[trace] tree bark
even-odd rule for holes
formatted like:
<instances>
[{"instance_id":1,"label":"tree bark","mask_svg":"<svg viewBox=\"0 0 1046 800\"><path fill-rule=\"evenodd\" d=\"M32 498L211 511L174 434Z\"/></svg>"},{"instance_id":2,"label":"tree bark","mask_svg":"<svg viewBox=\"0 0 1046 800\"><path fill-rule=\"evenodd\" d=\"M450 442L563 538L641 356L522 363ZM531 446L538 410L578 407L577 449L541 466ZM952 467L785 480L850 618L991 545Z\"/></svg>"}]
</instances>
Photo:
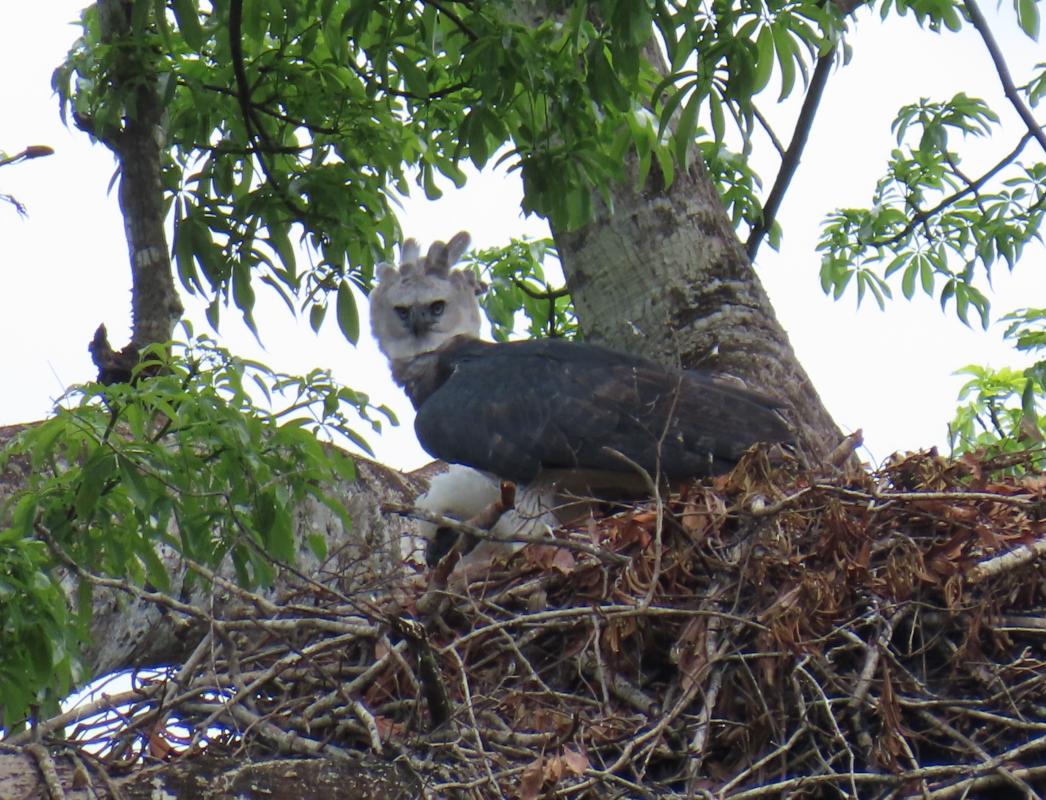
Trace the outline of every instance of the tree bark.
<instances>
[{"instance_id":1,"label":"tree bark","mask_svg":"<svg viewBox=\"0 0 1046 800\"><path fill-rule=\"evenodd\" d=\"M654 166L644 186L636 188L634 179L625 180L612 189L612 211L594 196L595 218L579 230L554 232L564 271L585 337L676 366L711 369L740 378L749 386L780 399L797 436L800 451L815 461L827 455L842 437L797 358L701 161L695 161L687 172L678 174L668 189Z\"/></svg>"},{"instance_id":2,"label":"tree bark","mask_svg":"<svg viewBox=\"0 0 1046 800\"><path fill-rule=\"evenodd\" d=\"M690 168L678 171L671 186L667 188L655 160L642 187L638 185L636 153L630 152L625 165L625 179L609 189L609 207L598 191L592 193L593 220L578 229L552 231L584 337L676 367L710 369L741 379L747 385L783 401L785 414L795 431L800 452L810 461L822 461L843 438L798 360L696 149L692 147ZM532 0L512 6L512 18L529 26L564 15L562 8L548 0ZM670 71L652 32L644 54L662 75Z\"/></svg>"},{"instance_id":3,"label":"tree bark","mask_svg":"<svg viewBox=\"0 0 1046 800\"><path fill-rule=\"evenodd\" d=\"M124 104L122 126L117 130L103 130L91 120L77 120L113 151L119 163L120 179L118 198L124 222L132 276L132 347L137 351L151 344L169 341L183 309L175 287L164 223L165 213L161 176L164 141L162 122L164 110L156 75L142 69L140 61L149 59L148 48L153 46L131 31L131 4L125 0L98 0L99 18L103 40L114 47L115 65L112 75L114 96L122 96Z\"/></svg>"}]
</instances>

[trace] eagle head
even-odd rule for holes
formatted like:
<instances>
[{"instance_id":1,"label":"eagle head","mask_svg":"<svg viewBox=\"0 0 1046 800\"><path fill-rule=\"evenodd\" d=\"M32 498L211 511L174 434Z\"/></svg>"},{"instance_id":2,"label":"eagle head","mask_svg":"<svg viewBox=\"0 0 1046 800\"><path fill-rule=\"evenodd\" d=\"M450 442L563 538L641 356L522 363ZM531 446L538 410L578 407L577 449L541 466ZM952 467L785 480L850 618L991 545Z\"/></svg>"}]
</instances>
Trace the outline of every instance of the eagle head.
<instances>
[{"instance_id":1,"label":"eagle head","mask_svg":"<svg viewBox=\"0 0 1046 800\"><path fill-rule=\"evenodd\" d=\"M463 335L478 339L480 331L480 314L476 296L487 288L469 271L449 270L469 245L470 236L461 231L447 243L434 242L423 260L418 245L412 238L404 241L399 268L387 263L380 264L377 269L378 282L370 297L370 311L372 331L382 352L393 364L406 362L421 354L433 351L452 338Z\"/></svg>"}]
</instances>

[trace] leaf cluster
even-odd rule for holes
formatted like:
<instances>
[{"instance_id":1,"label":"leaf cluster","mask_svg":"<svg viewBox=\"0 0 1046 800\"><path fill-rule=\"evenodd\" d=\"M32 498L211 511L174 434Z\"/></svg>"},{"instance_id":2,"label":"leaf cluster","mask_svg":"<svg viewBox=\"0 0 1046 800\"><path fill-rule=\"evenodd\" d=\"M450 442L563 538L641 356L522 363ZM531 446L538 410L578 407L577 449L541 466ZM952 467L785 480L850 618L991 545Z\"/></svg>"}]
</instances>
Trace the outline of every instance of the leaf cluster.
<instances>
[{"instance_id":1,"label":"leaf cluster","mask_svg":"<svg viewBox=\"0 0 1046 800\"><path fill-rule=\"evenodd\" d=\"M958 372L971 377L960 390L959 399L961 403L949 425L949 439L952 450L958 453L985 452L990 456L1001 454L1031 452L1040 454L1033 463L1041 469L1045 454L1043 445L1046 441L1046 422L1042 415L1046 390L1046 358L1042 357L1046 348L1046 308L1025 308L1006 315L1001 320L1008 323L1004 336L1020 351L1039 355L1037 362L1022 370L969 365Z\"/></svg>"},{"instance_id":2,"label":"leaf cluster","mask_svg":"<svg viewBox=\"0 0 1046 800\"><path fill-rule=\"evenodd\" d=\"M972 311L986 328L990 320L989 289L993 271L1001 262L1011 271L1029 243L1042 241L1040 230L1046 210L1046 161L1026 157L1025 148L1035 140L1030 130L1020 137L1010 152L977 175L965 168L959 146L972 138L990 139L1002 133L999 115L983 100L960 93L943 102L923 98L900 109L892 125L897 145L891 152L884 177L879 180L868 208L838 209L825 219L818 248L822 255L820 276L823 290L838 298L855 285L859 304L869 292L881 308L897 286L908 300L918 292L937 298L944 310L951 304L962 323L969 324ZM898 3L901 13L910 8L926 25L942 24L955 30L960 24L958 12L952 3ZM1024 101L1033 109L1046 91L1046 64L1039 64L1034 75L1019 91ZM1027 15L1020 22L1029 36L1038 30Z\"/></svg>"},{"instance_id":3,"label":"leaf cluster","mask_svg":"<svg viewBox=\"0 0 1046 800\"><path fill-rule=\"evenodd\" d=\"M721 196L736 225L756 226L763 217L758 178L747 163L754 133L762 126L783 155L783 147L758 110L754 99L764 91L776 90L778 103L791 95L801 85L809 85L813 61L832 52L841 41L846 25L836 4L785 0L744 0L733 3L687 3L659 4L655 20L669 60L669 71L655 91L659 121L659 135L672 131L671 146L677 164L685 166L692 157L695 139L718 185ZM776 225L771 229L771 244L777 246L781 234ZM740 152L731 152L726 143L740 140ZM848 48L842 47L844 60L848 58Z\"/></svg>"},{"instance_id":4,"label":"leaf cluster","mask_svg":"<svg viewBox=\"0 0 1046 800\"><path fill-rule=\"evenodd\" d=\"M335 482L355 479L352 458L320 441L340 434L366 450L366 443L350 427L349 412L377 426L376 413L391 417L385 409L372 409L365 397L335 385L327 372L316 371L301 379L275 373L259 364L234 357L204 338L173 344L173 356L160 347L149 350L141 368L160 373L132 384L89 384L72 388L54 418L26 429L0 454L7 469L20 468L26 475L0 512L0 702L8 729L35 704L53 707L84 677L79 645L86 640L91 614L91 585L82 581L75 602L66 593L58 567L74 564L89 572L169 592L173 579L163 555L173 553L212 569L230 564L244 586L270 585L276 564L295 561L302 546L323 559L326 540L317 533L296 542L292 514L308 497L325 505L349 525L344 509L325 489Z\"/></svg>"},{"instance_id":5,"label":"leaf cluster","mask_svg":"<svg viewBox=\"0 0 1046 800\"><path fill-rule=\"evenodd\" d=\"M488 288L481 300L481 305L492 326L492 335L496 341L507 341L517 330L517 323L521 317L526 326L526 334L531 338L576 338L580 333L570 294L565 287L554 287L547 278L544 263L546 257L558 258L553 241L549 239L530 241L513 239L507 246L477 251L470 258L479 268Z\"/></svg>"},{"instance_id":6,"label":"leaf cluster","mask_svg":"<svg viewBox=\"0 0 1046 800\"><path fill-rule=\"evenodd\" d=\"M589 218L591 189L621 175L622 156L635 140L649 141L651 129L635 124L636 98L648 97L655 80L639 53L650 37L650 13L645 4L603 2L589 15L582 3L563 19L522 19L513 4L414 3L344 0L298 0L288 3L199 2L192 0L135 3L130 32L116 39L106 34L95 5L84 11L81 36L53 81L64 105L80 125L105 142L117 140L143 83L160 93L166 112L162 130L168 145L163 191L174 212L176 265L185 290L211 297L210 322L217 324L221 305L233 303L253 329L253 281L261 280L280 294L290 309L300 302L316 327L323 322L327 294L337 291L338 321L350 340L358 336L350 284L369 288L374 266L401 236L392 206L415 182L429 198L439 197L441 180L464 184L464 162L483 168L495 155L521 172L526 191L525 208L568 227ZM299 265L294 240L306 246L310 263Z\"/></svg>"}]
</instances>

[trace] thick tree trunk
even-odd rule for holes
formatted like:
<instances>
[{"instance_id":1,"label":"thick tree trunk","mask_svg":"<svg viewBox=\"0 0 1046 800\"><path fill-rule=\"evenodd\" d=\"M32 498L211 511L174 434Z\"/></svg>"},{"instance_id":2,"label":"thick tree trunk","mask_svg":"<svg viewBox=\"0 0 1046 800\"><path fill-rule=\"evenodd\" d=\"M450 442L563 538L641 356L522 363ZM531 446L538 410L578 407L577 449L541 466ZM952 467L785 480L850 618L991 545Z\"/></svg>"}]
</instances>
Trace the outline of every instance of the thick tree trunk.
<instances>
[{"instance_id":1,"label":"thick tree trunk","mask_svg":"<svg viewBox=\"0 0 1046 800\"><path fill-rule=\"evenodd\" d=\"M626 164L626 179L610 190L612 205L609 209L598 191L592 194L593 219L579 230L553 232L566 278L585 338L652 358L671 366L711 369L739 378L749 386L784 401L784 411L795 431L801 453L814 462L829 454L843 437L795 355L695 147L690 149L693 162L667 189L655 161L643 186L637 186L635 153ZM544 0L514 4L511 14L526 25L563 15L562 7ZM663 75L670 71L652 33L644 55Z\"/></svg>"},{"instance_id":2,"label":"thick tree trunk","mask_svg":"<svg viewBox=\"0 0 1046 800\"><path fill-rule=\"evenodd\" d=\"M635 181L625 181L613 190L613 212L598 202L595 218L579 230L555 233L566 277L586 338L687 368L709 368L740 378L749 386L781 399L786 405L785 413L797 432L800 448L812 460L826 455L843 438L794 353L702 163L696 162L666 189L655 167L643 188L634 188Z\"/></svg>"},{"instance_id":3,"label":"thick tree trunk","mask_svg":"<svg viewBox=\"0 0 1046 800\"><path fill-rule=\"evenodd\" d=\"M131 4L125 0L100 0L98 7L103 40L124 53L113 72L114 94L123 92L125 107L120 130L102 130L91 120L80 120L82 126L98 137L114 152L120 165L119 203L124 220L132 277L132 346L136 351L149 345L170 340L183 308L175 288L164 224L165 212L161 179L161 170L164 141L162 122L164 109L155 75L143 74L140 61L149 57L147 50L151 45L131 30Z\"/></svg>"}]
</instances>

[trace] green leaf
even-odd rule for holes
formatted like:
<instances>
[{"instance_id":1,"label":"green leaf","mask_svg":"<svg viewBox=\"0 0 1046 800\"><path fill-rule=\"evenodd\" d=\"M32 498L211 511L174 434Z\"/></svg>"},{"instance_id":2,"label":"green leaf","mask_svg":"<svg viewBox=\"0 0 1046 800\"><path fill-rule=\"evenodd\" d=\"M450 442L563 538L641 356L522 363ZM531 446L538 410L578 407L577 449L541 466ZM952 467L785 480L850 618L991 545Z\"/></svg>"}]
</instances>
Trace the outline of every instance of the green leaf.
<instances>
[{"instance_id":1,"label":"green leaf","mask_svg":"<svg viewBox=\"0 0 1046 800\"><path fill-rule=\"evenodd\" d=\"M116 468L115 459L111 451L99 446L88 458L82 470L82 475L74 503L74 510L79 518L85 519L91 516L108 481L114 473Z\"/></svg>"},{"instance_id":2,"label":"green leaf","mask_svg":"<svg viewBox=\"0 0 1046 800\"><path fill-rule=\"evenodd\" d=\"M252 332L257 336L258 332L253 316L253 310L255 302L255 294L251 284L250 267L245 261L238 260L233 264L232 277L232 293L235 304L241 311L245 323Z\"/></svg>"},{"instance_id":3,"label":"green leaf","mask_svg":"<svg viewBox=\"0 0 1046 800\"><path fill-rule=\"evenodd\" d=\"M148 483L135 464L130 459L121 456L117 458L122 484L134 504L143 511L148 512L152 506L153 496Z\"/></svg>"},{"instance_id":4,"label":"green leaf","mask_svg":"<svg viewBox=\"0 0 1046 800\"><path fill-rule=\"evenodd\" d=\"M296 269L296 256L288 234L288 230L286 226L275 225L268 228L269 241L285 268L285 282L293 288L297 288Z\"/></svg>"},{"instance_id":5,"label":"green leaf","mask_svg":"<svg viewBox=\"0 0 1046 800\"><path fill-rule=\"evenodd\" d=\"M428 81L424 71L416 65L414 56L407 53L396 52L392 54L392 58L403 81L404 89L419 98L426 98L429 93Z\"/></svg>"},{"instance_id":6,"label":"green leaf","mask_svg":"<svg viewBox=\"0 0 1046 800\"><path fill-rule=\"evenodd\" d=\"M350 457L340 453L335 453L331 455L331 464L337 477L342 480L348 482L354 482L357 477L357 473L355 463Z\"/></svg>"},{"instance_id":7,"label":"green leaf","mask_svg":"<svg viewBox=\"0 0 1046 800\"><path fill-rule=\"evenodd\" d=\"M284 505L277 505L274 509L272 523L267 535L268 549L269 553L278 560L292 564L296 556L294 535L293 520Z\"/></svg>"},{"instance_id":8,"label":"green leaf","mask_svg":"<svg viewBox=\"0 0 1046 800\"><path fill-rule=\"evenodd\" d=\"M311 328L315 332L319 332L326 314L327 309L326 305L314 302L310 307L309 312L309 320Z\"/></svg>"},{"instance_id":9,"label":"green leaf","mask_svg":"<svg viewBox=\"0 0 1046 800\"><path fill-rule=\"evenodd\" d=\"M901 253L894 257L884 271L884 277L888 278L907 264L911 257L911 253Z\"/></svg>"},{"instance_id":10,"label":"green leaf","mask_svg":"<svg viewBox=\"0 0 1046 800\"><path fill-rule=\"evenodd\" d=\"M435 182L434 172L431 164L426 163L421 166L421 174L423 187L427 200L436 200L442 197L443 194Z\"/></svg>"},{"instance_id":11,"label":"green leaf","mask_svg":"<svg viewBox=\"0 0 1046 800\"><path fill-rule=\"evenodd\" d=\"M183 207L181 202L176 203L175 210L174 242L175 258L179 279L182 285L191 295L197 291L204 292L194 257L194 238L190 228L194 223L192 215L192 206L186 201L184 205L185 211L184 216L180 215L180 211Z\"/></svg>"},{"instance_id":12,"label":"green leaf","mask_svg":"<svg viewBox=\"0 0 1046 800\"><path fill-rule=\"evenodd\" d=\"M1037 0L1015 0L1014 4L1017 12L1018 22L1022 30L1032 39L1038 41L1040 26L1040 18Z\"/></svg>"},{"instance_id":13,"label":"green leaf","mask_svg":"<svg viewBox=\"0 0 1046 800\"><path fill-rule=\"evenodd\" d=\"M920 265L920 275L923 291L932 298L934 285L934 271L929 261L924 259Z\"/></svg>"},{"instance_id":14,"label":"green leaf","mask_svg":"<svg viewBox=\"0 0 1046 800\"><path fill-rule=\"evenodd\" d=\"M487 144L487 134L481 117L477 114L473 114L470 121L468 141L469 145L469 156L473 163L478 169L482 169L486 164L489 158L489 150Z\"/></svg>"},{"instance_id":15,"label":"green leaf","mask_svg":"<svg viewBox=\"0 0 1046 800\"><path fill-rule=\"evenodd\" d=\"M777 55L777 59L781 69L781 91L778 100L783 100L789 96L794 86L796 74L795 63L797 55L791 32L781 24L772 24L771 29Z\"/></svg>"},{"instance_id":16,"label":"green leaf","mask_svg":"<svg viewBox=\"0 0 1046 800\"><path fill-rule=\"evenodd\" d=\"M197 6L194 0L172 0L172 7L179 29L188 45L195 51L200 51L207 39L200 23Z\"/></svg>"},{"instance_id":17,"label":"green leaf","mask_svg":"<svg viewBox=\"0 0 1046 800\"><path fill-rule=\"evenodd\" d=\"M914 294L916 277L918 272L918 264L914 259L905 270L902 279L902 293L905 298L911 300Z\"/></svg>"},{"instance_id":18,"label":"green leaf","mask_svg":"<svg viewBox=\"0 0 1046 800\"><path fill-rule=\"evenodd\" d=\"M216 331L219 329L220 315L220 304L217 297L210 302L205 310L205 316L212 329Z\"/></svg>"},{"instance_id":19,"label":"green leaf","mask_svg":"<svg viewBox=\"0 0 1046 800\"><path fill-rule=\"evenodd\" d=\"M321 534L311 533L306 536L306 543L309 549L318 560L322 562L327 559L328 549L326 540Z\"/></svg>"},{"instance_id":20,"label":"green leaf","mask_svg":"<svg viewBox=\"0 0 1046 800\"><path fill-rule=\"evenodd\" d=\"M149 541L140 550L140 557L145 567L145 574L148 581L159 591L170 591L170 580L164 564Z\"/></svg>"},{"instance_id":21,"label":"green leaf","mask_svg":"<svg viewBox=\"0 0 1046 800\"><path fill-rule=\"evenodd\" d=\"M677 109L690 92L697 89L699 83L695 80L691 80L672 93L664 103L660 111L658 133L658 139L662 137L672 122ZM690 71L682 74L674 74L663 79L652 94L656 102L665 90L684 77L697 75Z\"/></svg>"},{"instance_id":22,"label":"green leaf","mask_svg":"<svg viewBox=\"0 0 1046 800\"><path fill-rule=\"evenodd\" d=\"M774 61L774 37L770 26L765 25L760 28L756 41L756 59L755 68L752 78L752 94L757 94L765 88L772 74Z\"/></svg>"},{"instance_id":23,"label":"green leaf","mask_svg":"<svg viewBox=\"0 0 1046 800\"><path fill-rule=\"evenodd\" d=\"M714 137L716 142L722 142L725 135L725 120L723 108L725 104L716 90L709 94L709 101L711 121Z\"/></svg>"},{"instance_id":24,"label":"green leaf","mask_svg":"<svg viewBox=\"0 0 1046 800\"><path fill-rule=\"evenodd\" d=\"M46 675L50 672L53 665L51 643L43 630L30 628L22 630L22 643L29 657L36 678Z\"/></svg>"},{"instance_id":25,"label":"green leaf","mask_svg":"<svg viewBox=\"0 0 1046 800\"><path fill-rule=\"evenodd\" d=\"M343 280L339 285L337 294L336 307L338 325L346 339L354 345L358 343L360 332L358 311L353 293L348 282Z\"/></svg>"},{"instance_id":26,"label":"green leaf","mask_svg":"<svg viewBox=\"0 0 1046 800\"><path fill-rule=\"evenodd\" d=\"M696 121L703 94L695 90L692 94L678 120L675 132L676 161L685 172L689 163L689 154L696 132Z\"/></svg>"}]
</instances>

